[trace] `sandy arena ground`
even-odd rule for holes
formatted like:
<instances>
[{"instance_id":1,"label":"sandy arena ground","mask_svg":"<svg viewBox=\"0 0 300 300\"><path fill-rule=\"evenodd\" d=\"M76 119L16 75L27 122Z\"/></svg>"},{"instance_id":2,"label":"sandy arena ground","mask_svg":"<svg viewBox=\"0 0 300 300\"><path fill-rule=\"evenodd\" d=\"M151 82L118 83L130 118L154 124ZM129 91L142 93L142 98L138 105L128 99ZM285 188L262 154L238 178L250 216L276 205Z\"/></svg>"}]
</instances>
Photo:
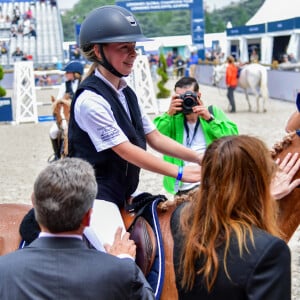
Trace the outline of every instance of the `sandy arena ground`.
<instances>
[{"instance_id":1,"label":"sandy arena ground","mask_svg":"<svg viewBox=\"0 0 300 300\"><path fill-rule=\"evenodd\" d=\"M30 203L30 199L33 183L37 175L47 164L47 159L52 153L51 147L48 134L52 122L42 122L37 124L30 123L18 125L4 124L0 124L0 138L1 144L0 167L0 186L1 196L0 203L18 202L19 203ZM288 118L295 109L295 104L288 102L274 99L270 99L267 105L268 113L262 113L248 112L248 108L243 94L235 92L237 113L229 115L231 119L237 123L241 134L249 134L261 138L270 147L276 142L281 140L285 133L284 129ZM289 244L292 251L293 261L293 300L300 299L300 230L298 230ZM225 90L219 90L213 87L201 85L202 98L206 105L214 104L226 111L228 103ZM162 176L146 171L142 171L139 190L149 192L155 194L166 194L162 186ZM37 101L46 104L50 104L50 95L56 96L58 89L45 89L47 90L37 91ZM51 115L51 105L38 106L38 115ZM168 100L159 100L159 106L162 112L166 111L168 107ZM173 87L175 81L171 80L168 84L169 88ZM256 105L253 97L251 97L253 109L255 109ZM8 91L9 96L13 91ZM152 119L155 115L150 115ZM153 154L160 156L158 153Z\"/></svg>"}]
</instances>

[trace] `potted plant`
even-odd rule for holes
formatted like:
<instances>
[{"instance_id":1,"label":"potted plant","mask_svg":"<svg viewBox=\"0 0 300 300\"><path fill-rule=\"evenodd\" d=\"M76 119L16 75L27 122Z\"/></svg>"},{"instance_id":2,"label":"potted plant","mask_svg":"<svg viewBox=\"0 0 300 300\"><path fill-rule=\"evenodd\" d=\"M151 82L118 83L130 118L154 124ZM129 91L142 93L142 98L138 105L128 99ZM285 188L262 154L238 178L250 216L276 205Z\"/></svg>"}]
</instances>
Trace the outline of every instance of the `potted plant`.
<instances>
[{"instance_id":1,"label":"potted plant","mask_svg":"<svg viewBox=\"0 0 300 300\"><path fill-rule=\"evenodd\" d=\"M169 97L171 93L170 90L165 87L165 85L169 78L168 79L167 70L167 66L166 59L163 53L160 53L159 60L159 67L157 71L157 73L161 76L161 80L157 83L157 88L158 86L159 91L157 94L157 98L167 98Z\"/></svg>"},{"instance_id":2,"label":"potted plant","mask_svg":"<svg viewBox=\"0 0 300 300\"><path fill-rule=\"evenodd\" d=\"M0 97L4 97L6 95L6 91L1 85L0 87ZM4 70L2 66L0 64L0 83L3 78L4 76Z\"/></svg>"},{"instance_id":3,"label":"potted plant","mask_svg":"<svg viewBox=\"0 0 300 300\"><path fill-rule=\"evenodd\" d=\"M12 102L11 97L3 97L6 96L6 89L4 88L0 85L0 122L8 122L13 121L12 112ZM4 76L4 70L2 66L0 64L0 83Z\"/></svg>"}]
</instances>

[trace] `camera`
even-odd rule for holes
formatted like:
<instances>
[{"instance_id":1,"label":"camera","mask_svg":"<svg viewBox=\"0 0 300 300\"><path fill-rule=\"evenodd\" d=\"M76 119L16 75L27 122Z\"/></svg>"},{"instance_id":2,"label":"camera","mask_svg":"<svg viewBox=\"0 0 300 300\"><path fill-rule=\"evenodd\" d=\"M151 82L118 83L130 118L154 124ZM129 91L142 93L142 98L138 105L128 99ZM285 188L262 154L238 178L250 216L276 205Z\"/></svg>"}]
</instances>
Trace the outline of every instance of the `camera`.
<instances>
[{"instance_id":1,"label":"camera","mask_svg":"<svg viewBox=\"0 0 300 300\"><path fill-rule=\"evenodd\" d=\"M188 114L193 112L192 108L197 105L198 105L197 98L197 94L191 91L188 91L181 95L180 94L180 99L184 100L183 101L182 106L182 111L184 114Z\"/></svg>"}]
</instances>

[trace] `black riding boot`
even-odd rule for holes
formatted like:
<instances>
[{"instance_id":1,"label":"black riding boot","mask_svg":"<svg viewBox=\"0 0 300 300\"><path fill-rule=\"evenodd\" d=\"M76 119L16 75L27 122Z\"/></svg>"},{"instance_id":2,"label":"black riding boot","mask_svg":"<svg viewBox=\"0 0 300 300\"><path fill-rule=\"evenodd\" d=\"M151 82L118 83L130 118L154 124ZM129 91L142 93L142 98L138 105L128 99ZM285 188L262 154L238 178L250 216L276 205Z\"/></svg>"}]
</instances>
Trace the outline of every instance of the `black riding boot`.
<instances>
[{"instance_id":1,"label":"black riding boot","mask_svg":"<svg viewBox=\"0 0 300 300\"><path fill-rule=\"evenodd\" d=\"M58 139L50 139L51 141L54 153L54 155L53 159L48 162L52 162L57 160L60 159L61 155L60 150L60 144Z\"/></svg>"}]
</instances>

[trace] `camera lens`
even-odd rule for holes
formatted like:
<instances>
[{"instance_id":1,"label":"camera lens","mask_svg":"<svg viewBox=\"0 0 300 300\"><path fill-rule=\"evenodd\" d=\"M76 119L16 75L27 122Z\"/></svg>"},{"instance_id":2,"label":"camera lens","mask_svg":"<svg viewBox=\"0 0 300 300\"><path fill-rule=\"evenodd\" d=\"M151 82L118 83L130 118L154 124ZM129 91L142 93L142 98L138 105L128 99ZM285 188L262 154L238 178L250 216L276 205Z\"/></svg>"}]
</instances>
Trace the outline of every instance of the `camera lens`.
<instances>
[{"instance_id":1,"label":"camera lens","mask_svg":"<svg viewBox=\"0 0 300 300\"><path fill-rule=\"evenodd\" d=\"M189 91L182 95L181 94L181 99L183 99L183 105L182 103L183 110L181 111L185 114L188 114L193 112L192 108L197 105L197 94Z\"/></svg>"},{"instance_id":2,"label":"camera lens","mask_svg":"<svg viewBox=\"0 0 300 300\"><path fill-rule=\"evenodd\" d=\"M184 100L184 105L187 107L193 107L195 104L194 98L189 97L185 97Z\"/></svg>"}]
</instances>

